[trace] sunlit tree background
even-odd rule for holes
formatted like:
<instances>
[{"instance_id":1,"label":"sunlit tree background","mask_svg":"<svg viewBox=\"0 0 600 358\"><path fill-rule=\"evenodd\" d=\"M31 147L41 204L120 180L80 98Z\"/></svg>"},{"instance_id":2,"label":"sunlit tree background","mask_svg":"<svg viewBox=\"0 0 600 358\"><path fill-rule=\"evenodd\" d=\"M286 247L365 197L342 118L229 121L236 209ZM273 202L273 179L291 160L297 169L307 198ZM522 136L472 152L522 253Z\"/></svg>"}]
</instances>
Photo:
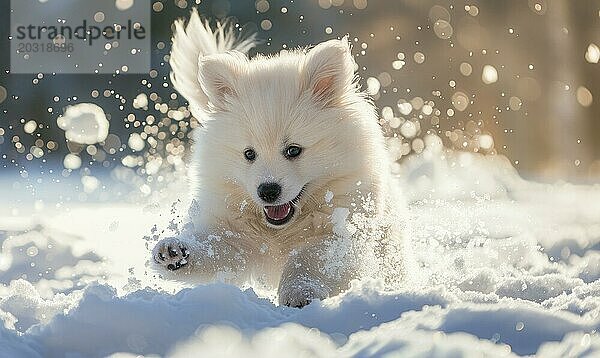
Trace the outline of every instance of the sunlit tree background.
<instances>
[{"instance_id":1,"label":"sunlit tree background","mask_svg":"<svg viewBox=\"0 0 600 358\"><path fill-rule=\"evenodd\" d=\"M600 175L600 70L600 1L536 0L473 1L421 0L239 0L158 0L152 2L152 69L148 74L80 75L14 75L10 73L9 11L0 11L0 36L3 40L0 55L0 169L4 178L13 178L3 190L7 196L25 192L36 198L58 192L66 201L107 200L126 196L132 191L146 197L184 172L191 130L199 125L186 108L186 102L173 89L168 78L171 25L176 18L187 16L193 6L204 16L213 19L234 18L241 35L256 31L264 42L252 52L272 53L311 45L327 39L348 35L353 47L363 88L373 96L380 111L380 122L388 137L390 150L399 162L419 153L429 145L442 145L457 150L507 156L523 177L544 181L598 182ZM100 107L110 124L109 133L90 144L66 139L60 116L66 116L67 106L92 102Z\"/></svg>"}]
</instances>

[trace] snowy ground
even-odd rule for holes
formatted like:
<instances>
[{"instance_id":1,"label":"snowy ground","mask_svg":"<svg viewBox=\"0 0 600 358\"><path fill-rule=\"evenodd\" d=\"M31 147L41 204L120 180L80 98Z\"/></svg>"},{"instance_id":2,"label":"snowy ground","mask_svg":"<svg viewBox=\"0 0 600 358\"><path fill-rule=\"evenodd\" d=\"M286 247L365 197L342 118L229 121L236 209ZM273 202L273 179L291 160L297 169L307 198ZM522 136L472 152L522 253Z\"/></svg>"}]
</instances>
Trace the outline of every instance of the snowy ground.
<instances>
[{"instance_id":1,"label":"snowy ground","mask_svg":"<svg viewBox=\"0 0 600 358\"><path fill-rule=\"evenodd\" d=\"M410 202L412 231L411 240L421 267L414 274L420 284L410 283L392 292L384 292L378 282L356 282L347 293L297 309L276 306L265 294L216 283L191 288L157 278L146 266L149 250L157 238L166 235L173 212L183 209L184 203L171 207L171 203L60 205L15 208L4 204L0 210L0 357L105 356L193 356L242 356L279 357L283 351L288 356L486 356L537 355L550 357L600 355L600 186L545 185L522 181L504 158L450 153L444 158L423 156L403 163L402 180Z\"/></svg>"}]
</instances>

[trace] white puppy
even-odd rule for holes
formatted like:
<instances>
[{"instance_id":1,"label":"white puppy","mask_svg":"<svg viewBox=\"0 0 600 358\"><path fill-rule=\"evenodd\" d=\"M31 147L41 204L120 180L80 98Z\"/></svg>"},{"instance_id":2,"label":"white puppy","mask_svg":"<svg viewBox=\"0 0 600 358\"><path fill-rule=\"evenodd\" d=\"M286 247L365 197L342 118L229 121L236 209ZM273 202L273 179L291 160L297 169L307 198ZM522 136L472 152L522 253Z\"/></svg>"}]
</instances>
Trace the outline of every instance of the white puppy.
<instances>
[{"instance_id":1,"label":"white puppy","mask_svg":"<svg viewBox=\"0 0 600 358\"><path fill-rule=\"evenodd\" d=\"M253 38L239 40L231 27L219 26L214 33L194 10L186 27L182 20L176 21L170 62L174 87L189 101L191 112L203 124L196 132L190 176L193 182L193 202L190 212L191 225L181 236L161 240L153 250L153 260L180 279L220 280L241 284L251 279L278 288L279 304L301 307L316 299L322 299L345 290L352 279L367 276L384 278L388 283L401 280L403 257L401 234L405 214L393 204L400 199L391 190L391 177L385 144L374 105L358 87L353 59L347 39L323 42L308 51L298 50L248 59L246 53L255 43Z\"/></svg>"}]
</instances>

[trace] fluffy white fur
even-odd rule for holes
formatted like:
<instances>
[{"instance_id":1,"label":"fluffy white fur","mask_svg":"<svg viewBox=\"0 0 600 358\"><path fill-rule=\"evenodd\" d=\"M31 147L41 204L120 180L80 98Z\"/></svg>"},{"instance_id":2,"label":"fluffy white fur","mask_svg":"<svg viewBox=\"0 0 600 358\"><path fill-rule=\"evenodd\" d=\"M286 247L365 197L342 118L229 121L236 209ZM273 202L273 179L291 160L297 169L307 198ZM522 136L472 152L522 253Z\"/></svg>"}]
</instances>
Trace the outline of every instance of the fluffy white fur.
<instances>
[{"instance_id":1,"label":"fluffy white fur","mask_svg":"<svg viewBox=\"0 0 600 358\"><path fill-rule=\"evenodd\" d=\"M194 10L187 26L181 21L176 22L171 56L172 80L175 87L189 102L194 115L202 122L202 128L196 130L192 163L193 197L189 229L178 237L162 239L153 250L154 261L181 279L220 279L239 284L253 280L278 289L279 304L300 307L315 299L322 299L346 289L352 279L367 276L381 277L389 283L400 280L402 275L403 253L401 235L405 214L394 205L399 197L393 193L386 151L375 108L365 94L359 90L355 75L355 65L347 39L326 41L307 51L297 50L249 59L245 53L254 45L254 39L237 40L234 31L220 25L215 34ZM264 207L292 201L295 209L292 219L283 225L273 225L266 221ZM257 187L264 182L276 182L283 188L276 204L267 204L257 195ZM291 159L284 156L286 148L292 144L302 147L301 155ZM248 161L243 154L250 147L256 152L256 160Z\"/></svg>"}]
</instances>

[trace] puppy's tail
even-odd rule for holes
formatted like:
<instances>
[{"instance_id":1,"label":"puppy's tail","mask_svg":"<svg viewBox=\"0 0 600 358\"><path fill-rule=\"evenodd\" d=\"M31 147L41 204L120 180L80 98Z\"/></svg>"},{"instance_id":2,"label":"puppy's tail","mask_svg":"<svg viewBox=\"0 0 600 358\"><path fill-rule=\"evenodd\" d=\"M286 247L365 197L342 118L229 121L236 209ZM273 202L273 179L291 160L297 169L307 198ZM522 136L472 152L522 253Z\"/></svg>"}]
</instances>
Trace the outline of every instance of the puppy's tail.
<instances>
[{"instance_id":1,"label":"puppy's tail","mask_svg":"<svg viewBox=\"0 0 600 358\"><path fill-rule=\"evenodd\" d=\"M232 23L227 21L217 24L215 29L211 29L209 22L201 19L195 7L186 26L183 19L176 20L174 24L175 29L172 41L172 48L169 62L172 70L170 78L174 87L189 103L190 110L195 117L199 119L202 115L202 108L206 108L208 100L200 85L198 78L198 62L201 57L213 54L226 52L232 50L238 51L247 54L250 49L257 45L258 41L255 33L245 37L240 37Z\"/></svg>"}]
</instances>

